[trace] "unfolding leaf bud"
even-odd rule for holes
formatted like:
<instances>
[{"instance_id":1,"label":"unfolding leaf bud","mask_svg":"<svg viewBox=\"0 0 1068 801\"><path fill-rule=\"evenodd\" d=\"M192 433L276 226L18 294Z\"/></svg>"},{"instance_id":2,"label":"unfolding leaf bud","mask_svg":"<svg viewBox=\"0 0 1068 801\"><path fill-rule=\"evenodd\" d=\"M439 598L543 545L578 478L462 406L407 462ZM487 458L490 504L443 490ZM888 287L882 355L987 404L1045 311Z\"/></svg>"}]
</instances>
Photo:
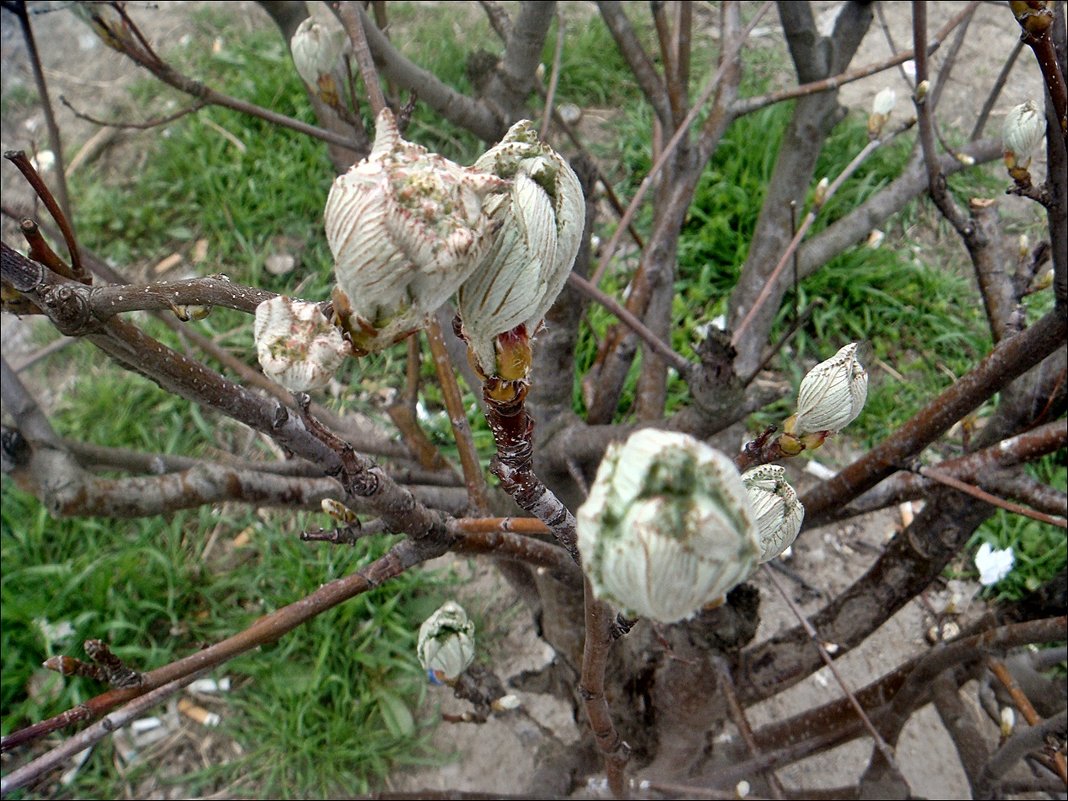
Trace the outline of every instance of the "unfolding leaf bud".
<instances>
[{"instance_id":1,"label":"unfolding leaf bud","mask_svg":"<svg viewBox=\"0 0 1068 801\"><path fill-rule=\"evenodd\" d=\"M427 672L432 681L439 683L452 683L466 670L473 660L475 653L475 628L462 607L454 601L448 601L432 614L420 627L417 642L417 655L422 666Z\"/></svg>"},{"instance_id":2,"label":"unfolding leaf bud","mask_svg":"<svg viewBox=\"0 0 1068 801\"><path fill-rule=\"evenodd\" d=\"M512 183L509 192L488 197L484 207L496 227L493 239L470 278L460 287L457 296L462 329L476 367L484 378L516 373L516 364L523 364L512 380L525 380L530 361L517 361L510 349L515 343L502 343L499 336L514 332L512 339L532 337L564 285L578 251L584 222L585 203L579 181L565 159L540 140L532 122L525 120L513 125L502 140L475 161L474 167Z\"/></svg>"},{"instance_id":3,"label":"unfolding leaf bud","mask_svg":"<svg viewBox=\"0 0 1068 801\"><path fill-rule=\"evenodd\" d=\"M347 35L340 23L333 25L328 21L309 17L299 25L290 42L290 47L295 67L304 82L326 103L335 107L340 106L340 90L336 74L343 55L350 44Z\"/></svg>"},{"instance_id":4,"label":"unfolding leaf bud","mask_svg":"<svg viewBox=\"0 0 1068 801\"><path fill-rule=\"evenodd\" d=\"M822 436L818 442L805 436L839 432L857 417L863 408L867 396L868 374L857 357L858 343L851 343L841 349L831 358L815 366L805 377L800 386L796 413L783 424L786 434L802 440L805 447L812 448L822 444Z\"/></svg>"},{"instance_id":5,"label":"unfolding leaf bud","mask_svg":"<svg viewBox=\"0 0 1068 801\"><path fill-rule=\"evenodd\" d=\"M690 617L749 577L760 555L759 530L746 488L731 459L687 434L649 429L637 430L624 444L610 446L601 464L588 498L577 513L577 539L584 569L596 596L620 605L629 616L644 616L666 624Z\"/></svg>"},{"instance_id":6,"label":"unfolding leaf bud","mask_svg":"<svg viewBox=\"0 0 1068 801\"><path fill-rule=\"evenodd\" d=\"M929 80L925 80L916 85L915 92L915 99L917 103L922 103L925 101L926 97L930 90L931 85Z\"/></svg>"},{"instance_id":7,"label":"unfolding leaf bud","mask_svg":"<svg viewBox=\"0 0 1068 801\"><path fill-rule=\"evenodd\" d=\"M1033 153L1044 138L1046 125L1044 115L1035 101L1029 100L1010 110L1005 119L1003 130L1003 146L1005 163L1010 172L1014 169L1025 170L1030 166Z\"/></svg>"},{"instance_id":8,"label":"unfolding leaf bud","mask_svg":"<svg viewBox=\"0 0 1068 801\"><path fill-rule=\"evenodd\" d=\"M778 556L790 546L796 538L804 518L804 509L791 485L786 480L784 467L766 463L741 474L757 519L762 553L759 562L765 562Z\"/></svg>"},{"instance_id":9,"label":"unfolding leaf bud","mask_svg":"<svg viewBox=\"0 0 1068 801\"><path fill-rule=\"evenodd\" d=\"M335 260L334 308L359 354L383 349L423 326L429 316L470 276L486 246L490 219L481 207L487 193L508 191L508 182L480 171L466 168L401 138L392 114L387 108L378 115L375 142L370 154L334 181L324 212L326 235Z\"/></svg>"},{"instance_id":10,"label":"unfolding leaf bud","mask_svg":"<svg viewBox=\"0 0 1068 801\"><path fill-rule=\"evenodd\" d=\"M874 139L879 137L896 103L896 93L892 88L885 87L875 95L867 124L869 136Z\"/></svg>"},{"instance_id":11,"label":"unfolding leaf bud","mask_svg":"<svg viewBox=\"0 0 1068 801\"><path fill-rule=\"evenodd\" d=\"M278 296L258 304L255 315L254 332L258 358L265 375L294 392L307 391L325 386L351 351L351 346L343 337L341 331L330 322L314 303L302 302L283 296Z\"/></svg>"}]
</instances>

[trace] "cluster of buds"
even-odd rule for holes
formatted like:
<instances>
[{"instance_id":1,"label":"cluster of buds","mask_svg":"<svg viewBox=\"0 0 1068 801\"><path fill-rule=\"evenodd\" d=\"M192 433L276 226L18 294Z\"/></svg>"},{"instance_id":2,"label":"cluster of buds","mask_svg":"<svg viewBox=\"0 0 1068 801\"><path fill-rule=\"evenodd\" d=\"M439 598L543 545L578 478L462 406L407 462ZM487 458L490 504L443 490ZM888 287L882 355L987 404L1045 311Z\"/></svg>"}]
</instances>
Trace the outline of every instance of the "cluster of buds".
<instances>
[{"instance_id":1,"label":"cluster of buds","mask_svg":"<svg viewBox=\"0 0 1068 801\"><path fill-rule=\"evenodd\" d=\"M782 554L795 540L800 530L804 517L804 507L799 501L795 490L786 480L784 467L772 464L764 464L745 472L741 477L749 496L757 521L762 552L759 561L766 562Z\"/></svg>"},{"instance_id":2,"label":"cluster of buds","mask_svg":"<svg viewBox=\"0 0 1068 801\"><path fill-rule=\"evenodd\" d=\"M278 296L258 304L255 315L254 332L258 358L265 375L294 392L303 392L325 386L351 352L351 346L343 337L341 331L328 320L315 303L296 301L284 296Z\"/></svg>"},{"instance_id":3,"label":"cluster of buds","mask_svg":"<svg viewBox=\"0 0 1068 801\"><path fill-rule=\"evenodd\" d=\"M867 395L868 375L858 356L859 343L851 343L842 348L831 358L815 366L803 379L799 390L796 413L784 422L784 433L780 438L780 446L785 453L795 455L805 449L814 449L820 447L828 435L837 433L858 417L863 408Z\"/></svg>"},{"instance_id":4,"label":"cluster of buds","mask_svg":"<svg viewBox=\"0 0 1068 801\"><path fill-rule=\"evenodd\" d=\"M879 138L887 122L896 103L896 92L887 86L877 93L873 99L872 110L867 122L867 128L870 139L875 140Z\"/></svg>"},{"instance_id":5,"label":"cluster of buds","mask_svg":"<svg viewBox=\"0 0 1068 801\"><path fill-rule=\"evenodd\" d=\"M462 335L467 342L472 365L496 400L507 401L523 394L531 361L530 338L537 332L547 311L562 289L579 248L584 221L584 199L579 181L565 159L540 140L532 122L525 120L513 125L502 140L474 162L474 167L509 183L509 192L488 197L484 208L496 227L491 242L474 271L457 293Z\"/></svg>"},{"instance_id":6,"label":"cluster of buds","mask_svg":"<svg viewBox=\"0 0 1068 801\"><path fill-rule=\"evenodd\" d=\"M507 192L508 182L482 171L464 167L401 138L392 112L385 108L378 116L372 152L333 182L324 213L326 236L335 260L334 310L359 355L385 348L423 326L428 316L441 306L471 274L489 243L490 218L482 206L487 194Z\"/></svg>"},{"instance_id":7,"label":"cluster of buds","mask_svg":"<svg viewBox=\"0 0 1068 801\"><path fill-rule=\"evenodd\" d=\"M684 433L644 429L633 434L622 446L611 445L602 462L587 500L577 512L577 539L584 569L596 596L619 605L628 613L667 623L689 618L749 577L762 553L758 524L745 484L729 457Z\"/></svg>"},{"instance_id":8,"label":"cluster of buds","mask_svg":"<svg viewBox=\"0 0 1068 801\"><path fill-rule=\"evenodd\" d=\"M447 601L421 625L417 640L417 655L431 682L453 684L470 665L475 655L475 628L462 607L454 601Z\"/></svg>"},{"instance_id":9,"label":"cluster of buds","mask_svg":"<svg viewBox=\"0 0 1068 801\"><path fill-rule=\"evenodd\" d=\"M343 57L351 45L341 24L332 15L321 18L308 17L299 25L290 41L290 50L297 72L308 87L323 101L334 108L341 107L341 83L339 79L339 70Z\"/></svg>"},{"instance_id":10,"label":"cluster of buds","mask_svg":"<svg viewBox=\"0 0 1068 801\"><path fill-rule=\"evenodd\" d=\"M1046 122L1043 113L1035 101L1030 100L1014 107L1006 116L1003 128L1003 142L1004 160L1007 170L1014 181L1025 186L1030 185L1031 181L1029 170L1033 154L1045 137Z\"/></svg>"}]
</instances>

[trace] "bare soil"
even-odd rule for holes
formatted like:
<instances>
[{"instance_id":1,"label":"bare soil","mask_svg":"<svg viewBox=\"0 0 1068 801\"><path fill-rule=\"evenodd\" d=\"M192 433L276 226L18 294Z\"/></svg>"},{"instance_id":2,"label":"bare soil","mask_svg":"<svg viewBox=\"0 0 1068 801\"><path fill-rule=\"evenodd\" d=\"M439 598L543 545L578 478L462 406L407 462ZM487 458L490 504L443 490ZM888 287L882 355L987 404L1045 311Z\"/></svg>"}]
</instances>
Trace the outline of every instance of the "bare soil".
<instances>
[{"instance_id":1,"label":"bare soil","mask_svg":"<svg viewBox=\"0 0 1068 801\"><path fill-rule=\"evenodd\" d=\"M132 115L126 92L131 82L144 76L99 41L59 3L33 3L35 28L67 153L124 164L124 155L145 149L154 133L106 134L57 103L60 95L92 115L109 118ZM523 709L482 723L441 724L433 743L453 760L443 767L399 773L387 783L393 790L463 790L519 794L529 787L535 745L549 732L569 743L580 736L568 705L551 696L519 692ZM901 521L896 510L846 525L805 531L786 566L823 593L818 598L784 575L779 577L806 613L812 613L863 572ZM538 669L554 658L551 648L535 636L521 601L487 563L472 564L461 600L497 623L494 630L482 634L488 661L505 681L524 671ZM945 129L967 130L1017 37L1011 15L997 4L981 4L943 98L940 118ZM945 606L947 592L935 586L924 598L910 603L862 646L836 662L849 685L860 687L926 647L925 637L933 622L931 611ZM934 712L929 707L911 719L896 751L914 792L927 797L966 798L970 795L954 749ZM834 787L854 783L869 760L870 741L858 741L777 771L787 787ZM181 736L155 754L162 773L178 777L211 761L232 758L241 745L205 737L201 728L185 721ZM839 697L842 692L826 670L750 711L754 727ZM4 14L0 43L4 100L33 88L19 27L10 14ZM43 115L28 103L6 110L0 128L3 149L47 150ZM187 15L195 3L161 3L133 10L154 41L182 45ZM840 93L843 104L866 110L876 92L887 84L898 90L898 110L908 109L911 90L901 73L894 71L846 85ZM996 131L1007 108L1041 92L1029 53L1023 53L989 125ZM759 574L754 580L762 592L760 641L797 622L774 588ZM234 22L218 35L238 36L250 27L272 24L255 3L229 3ZM910 3L883 3L891 34L899 49L910 47ZM865 64L888 57L891 49L877 19L854 64ZM31 348L25 335L29 327L3 315L4 348L10 359ZM444 688L432 688L420 714L427 718L466 709ZM4 204L28 203L31 196L6 160L1 166ZM131 797L181 797L181 789L152 783L130 788ZM930 27L935 30L962 3L930 3ZM846 464L849 454L832 443L819 456L831 468ZM758 36L769 41L781 38L777 18L770 14ZM4 221L4 240L18 241L8 221ZM820 13L832 14L838 3L818 3ZM977 614L982 605L977 600L964 617ZM996 743L996 731L991 724L986 733ZM234 788L232 792L255 793L254 788ZM599 794L594 786L576 796ZM933 59L936 70L947 46ZM729 726L722 737L739 736Z\"/></svg>"}]
</instances>

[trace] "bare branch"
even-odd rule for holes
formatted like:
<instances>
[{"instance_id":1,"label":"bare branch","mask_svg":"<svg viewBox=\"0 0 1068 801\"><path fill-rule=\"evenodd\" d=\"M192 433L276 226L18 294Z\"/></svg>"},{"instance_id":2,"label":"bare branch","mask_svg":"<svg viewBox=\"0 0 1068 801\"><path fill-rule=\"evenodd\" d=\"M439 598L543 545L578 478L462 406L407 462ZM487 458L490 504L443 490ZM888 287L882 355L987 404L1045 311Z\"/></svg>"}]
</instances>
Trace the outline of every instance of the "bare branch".
<instances>
[{"instance_id":1,"label":"bare branch","mask_svg":"<svg viewBox=\"0 0 1068 801\"><path fill-rule=\"evenodd\" d=\"M894 433L836 476L805 494L802 499L806 512L806 525L815 525L833 508L846 503L893 473L898 465L906 461L940 436L954 423L1000 389L1038 363L1063 344L1068 333L1068 324L1060 313L1054 311L1047 314L1028 329L1002 342L982 361L943 392Z\"/></svg>"},{"instance_id":2,"label":"bare branch","mask_svg":"<svg viewBox=\"0 0 1068 801\"><path fill-rule=\"evenodd\" d=\"M106 121L94 117L75 108L62 94L58 100L65 106L78 118L100 126L120 129L141 130L147 130L168 124L189 115L194 114L207 105L206 101L198 101L190 106L168 115L143 122Z\"/></svg>"},{"instance_id":3,"label":"bare branch","mask_svg":"<svg viewBox=\"0 0 1068 801\"><path fill-rule=\"evenodd\" d=\"M603 757L609 788L616 798L625 798L625 769L630 757L630 747L621 737L613 724L605 691L604 681L609 648L612 642L611 627L616 615L608 605L595 599L591 585L587 578L584 582L585 633L580 684L580 690L595 741Z\"/></svg>"},{"instance_id":4,"label":"bare branch","mask_svg":"<svg viewBox=\"0 0 1068 801\"><path fill-rule=\"evenodd\" d=\"M439 382L456 442L470 502L473 509L480 513L485 513L489 507L488 489L475 446L452 363L447 350L441 326L433 318L426 330Z\"/></svg>"},{"instance_id":5,"label":"bare branch","mask_svg":"<svg viewBox=\"0 0 1068 801\"><path fill-rule=\"evenodd\" d=\"M1047 738L1053 738L1063 744L1068 726L1068 711L1064 711L1037 725L1018 731L993 754L979 778L977 798L994 798L998 780L1018 761L1030 752L1042 749L1046 746Z\"/></svg>"},{"instance_id":6,"label":"bare branch","mask_svg":"<svg viewBox=\"0 0 1068 801\"><path fill-rule=\"evenodd\" d=\"M664 128L669 130L673 127L671 110L667 97L666 87L662 78L657 72L649 56L639 41L626 15L624 5L616 0L599 0L598 5L602 17L618 48L631 70L642 93Z\"/></svg>"}]
</instances>

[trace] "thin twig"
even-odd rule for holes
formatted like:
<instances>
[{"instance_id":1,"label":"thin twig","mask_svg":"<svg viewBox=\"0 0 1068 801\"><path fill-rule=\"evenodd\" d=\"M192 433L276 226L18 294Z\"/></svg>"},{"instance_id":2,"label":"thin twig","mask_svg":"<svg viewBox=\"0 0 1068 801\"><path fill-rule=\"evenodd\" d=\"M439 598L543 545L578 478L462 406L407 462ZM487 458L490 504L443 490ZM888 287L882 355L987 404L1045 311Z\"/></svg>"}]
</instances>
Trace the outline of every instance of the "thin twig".
<instances>
[{"instance_id":1,"label":"thin twig","mask_svg":"<svg viewBox=\"0 0 1068 801\"><path fill-rule=\"evenodd\" d=\"M1065 518L1049 515L1003 499L935 468L927 467L921 467L918 471L920 475L940 483L954 488L990 504L1027 517L1062 528L1068 528L1068 522Z\"/></svg>"},{"instance_id":2,"label":"thin twig","mask_svg":"<svg viewBox=\"0 0 1068 801\"><path fill-rule=\"evenodd\" d=\"M325 584L309 595L260 618L241 632L169 664L144 674L144 686L139 689L111 690L86 701L74 709L84 709L78 719L85 720L105 713L116 706L173 681L180 680L214 667L265 643L273 642L296 627L339 604L373 588L424 560L412 540L403 540L395 545L384 556L352 574ZM7 751L71 724L70 712L60 715L4 737L0 743L0 750ZM31 780L40 772L35 772L25 780Z\"/></svg>"},{"instance_id":3,"label":"thin twig","mask_svg":"<svg viewBox=\"0 0 1068 801\"><path fill-rule=\"evenodd\" d=\"M821 198L814 202L807 215L798 228L776 266L765 281L763 289L733 333L732 344L736 344L742 341L747 329L761 308L771 296L778 281L807 232L827 203L873 152L912 126L911 122L907 121L884 137L869 141L841 172L827 187Z\"/></svg>"},{"instance_id":4,"label":"thin twig","mask_svg":"<svg viewBox=\"0 0 1068 801\"><path fill-rule=\"evenodd\" d=\"M74 225L65 173L64 155L60 133L54 114L47 85L29 18L25 2L16 2L5 7L13 10L19 19L26 44L31 67L45 120L51 149L55 158L57 191L59 196L59 206L70 227ZM77 267L79 277L85 277Z\"/></svg>"},{"instance_id":5,"label":"thin twig","mask_svg":"<svg viewBox=\"0 0 1068 801\"><path fill-rule=\"evenodd\" d=\"M683 378L687 378L695 366L682 355L676 352L653 333L635 316L611 297L602 291L592 282L573 272L568 277L569 284L603 306L613 314L625 325L633 331L656 354L677 370Z\"/></svg>"},{"instance_id":6,"label":"thin twig","mask_svg":"<svg viewBox=\"0 0 1068 801\"><path fill-rule=\"evenodd\" d=\"M975 141L981 137L990 114L997 102L1012 70L1025 45L1022 41L1017 41L1010 54L1006 60L979 114L969 137L969 141Z\"/></svg>"},{"instance_id":7,"label":"thin twig","mask_svg":"<svg viewBox=\"0 0 1068 801\"><path fill-rule=\"evenodd\" d=\"M684 137L688 135L690 127L732 66L746 40L759 21L772 5L770 1L763 4L737 39L729 43L721 57L719 67L702 90L693 106L664 148L650 170L642 180L608 243L604 248L597 267L589 280L592 285L598 285L618 247L620 239L628 228L649 189Z\"/></svg>"},{"instance_id":8,"label":"thin twig","mask_svg":"<svg viewBox=\"0 0 1068 801\"><path fill-rule=\"evenodd\" d=\"M557 27L557 33L549 84L545 96L545 102L539 130L541 139L547 140L549 136L550 124L553 117L554 101L559 78L565 34L565 22L563 12L557 7L556 17Z\"/></svg>"},{"instance_id":9,"label":"thin twig","mask_svg":"<svg viewBox=\"0 0 1068 801\"><path fill-rule=\"evenodd\" d=\"M61 232L70 257L72 273L75 279L84 283L91 283L91 278L83 267L76 238L70 222L52 193L23 151L7 151L3 155L16 166L41 200L55 221Z\"/></svg>"},{"instance_id":10,"label":"thin twig","mask_svg":"<svg viewBox=\"0 0 1068 801\"><path fill-rule=\"evenodd\" d=\"M35 779L45 774L139 717L146 711L208 672L207 667L164 684L126 704L115 712L108 715L39 757L9 773L0 780L0 793L5 795L16 789L26 786Z\"/></svg>"},{"instance_id":11,"label":"thin twig","mask_svg":"<svg viewBox=\"0 0 1068 801\"><path fill-rule=\"evenodd\" d=\"M884 3L876 3L875 8L880 22L880 26L891 52L894 56L898 55L899 51L885 15L884 7ZM910 87L914 87L914 82L911 76L909 76L904 67L904 62L902 61L897 63L899 73L904 82Z\"/></svg>"},{"instance_id":12,"label":"thin twig","mask_svg":"<svg viewBox=\"0 0 1068 801\"><path fill-rule=\"evenodd\" d=\"M806 84L756 97L741 99L731 106L731 112L736 118L782 101L841 87L846 84L878 73L909 60L914 60L914 51L906 51L879 62ZM972 0L965 8L949 20L931 39L927 49L928 54L934 53L952 30L971 14L979 0Z\"/></svg>"},{"instance_id":13,"label":"thin twig","mask_svg":"<svg viewBox=\"0 0 1068 801\"><path fill-rule=\"evenodd\" d=\"M1014 703L1022 714L1028 725L1033 726L1038 725L1040 718L1033 706L1008 669L1002 661L992 656L987 659L991 671L1003 685L1009 693ZM1064 783L1068 786L1068 763L1063 753L1057 752L1054 756L1054 764L1057 774Z\"/></svg>"},{"instance_id":14,"label":"thin twig","mask_svg":"<svg viewBox=\"0 0 1068 801\"><path fill-rule=\"evenodd\" d=\"M75 108L62 94L58 99L65 106L78 118L100 126L121 129L146 130L168 124L188 115L193 114L209 104L205 101L198 101L193 104L170 115L140 123L101 120Z\"/></svg>"},{"instance_id":15,"label":"thin twig","mask_svg":"<svg viewBox=\"0 0 1068 801\"><path fill-rule=\"evenodd\" d=\"M613 723L605 693L604 680L609 649L612 643L611 628L615 615L608 605L595 599L590 582L587 578L584 582L584 602L585 634L580 682L579 686L585 709L595 740L603 758L609 787L615 798L624 798L626 785L625 769L630 756L630 747L620 736Z\"/></svg>"},{"instance_id":16,"label":"thin twig","mask_svg":"<svg viewBox=\"0 0 1068 801\"><path fill-rule=\"evenodd\" d=\"M889 767L898 776L902 776L892 750L880 734L848 685L844 680L812 625L800 610L770 569L765 566L764 574L778 591L813 642L819 652L821 659L831 672L849 700L850 704L868 731L881 755Z\"/></svg>"},{"instance_id":17,"label":"thin twig","mask_svg":"<svg viewBox=\"0 0 1068 801\"><path fill-rule=\"evenodd\" d=\"M370 104L373 113L376 118L382 110L388 107L380 84L377 72L360 16L350 2L338 3L338 13L353 46L354 53Z\"/></svg>"},{"instance_id":18,"label":"thin twig","mask_svg":"<svg viewBox=\"0 0 1068 801\"><path fill-rule=\"evenodd\" d=\"M481 515L489 509L488 489L472 436L452 362L449 356L440 324L432 316L426 331L436 371L455 440L472 508Z\"/></svg>"},{"instance_id":19,"label":"thin twig","mask_svg":"<svg viewBox=\"0 0 1068 801\"><path fill-rule=\"evenodd\" d=\"M720 687L723 691L731 718L742 737L751 758L757 758L761 755L744 709L739 701L729 666L723 658L716 658L715 664ZM773 769L769 769L763 773L769 785L771 797L775 799L784 799L783 789Z\"/></svg>"}]
</instances>

